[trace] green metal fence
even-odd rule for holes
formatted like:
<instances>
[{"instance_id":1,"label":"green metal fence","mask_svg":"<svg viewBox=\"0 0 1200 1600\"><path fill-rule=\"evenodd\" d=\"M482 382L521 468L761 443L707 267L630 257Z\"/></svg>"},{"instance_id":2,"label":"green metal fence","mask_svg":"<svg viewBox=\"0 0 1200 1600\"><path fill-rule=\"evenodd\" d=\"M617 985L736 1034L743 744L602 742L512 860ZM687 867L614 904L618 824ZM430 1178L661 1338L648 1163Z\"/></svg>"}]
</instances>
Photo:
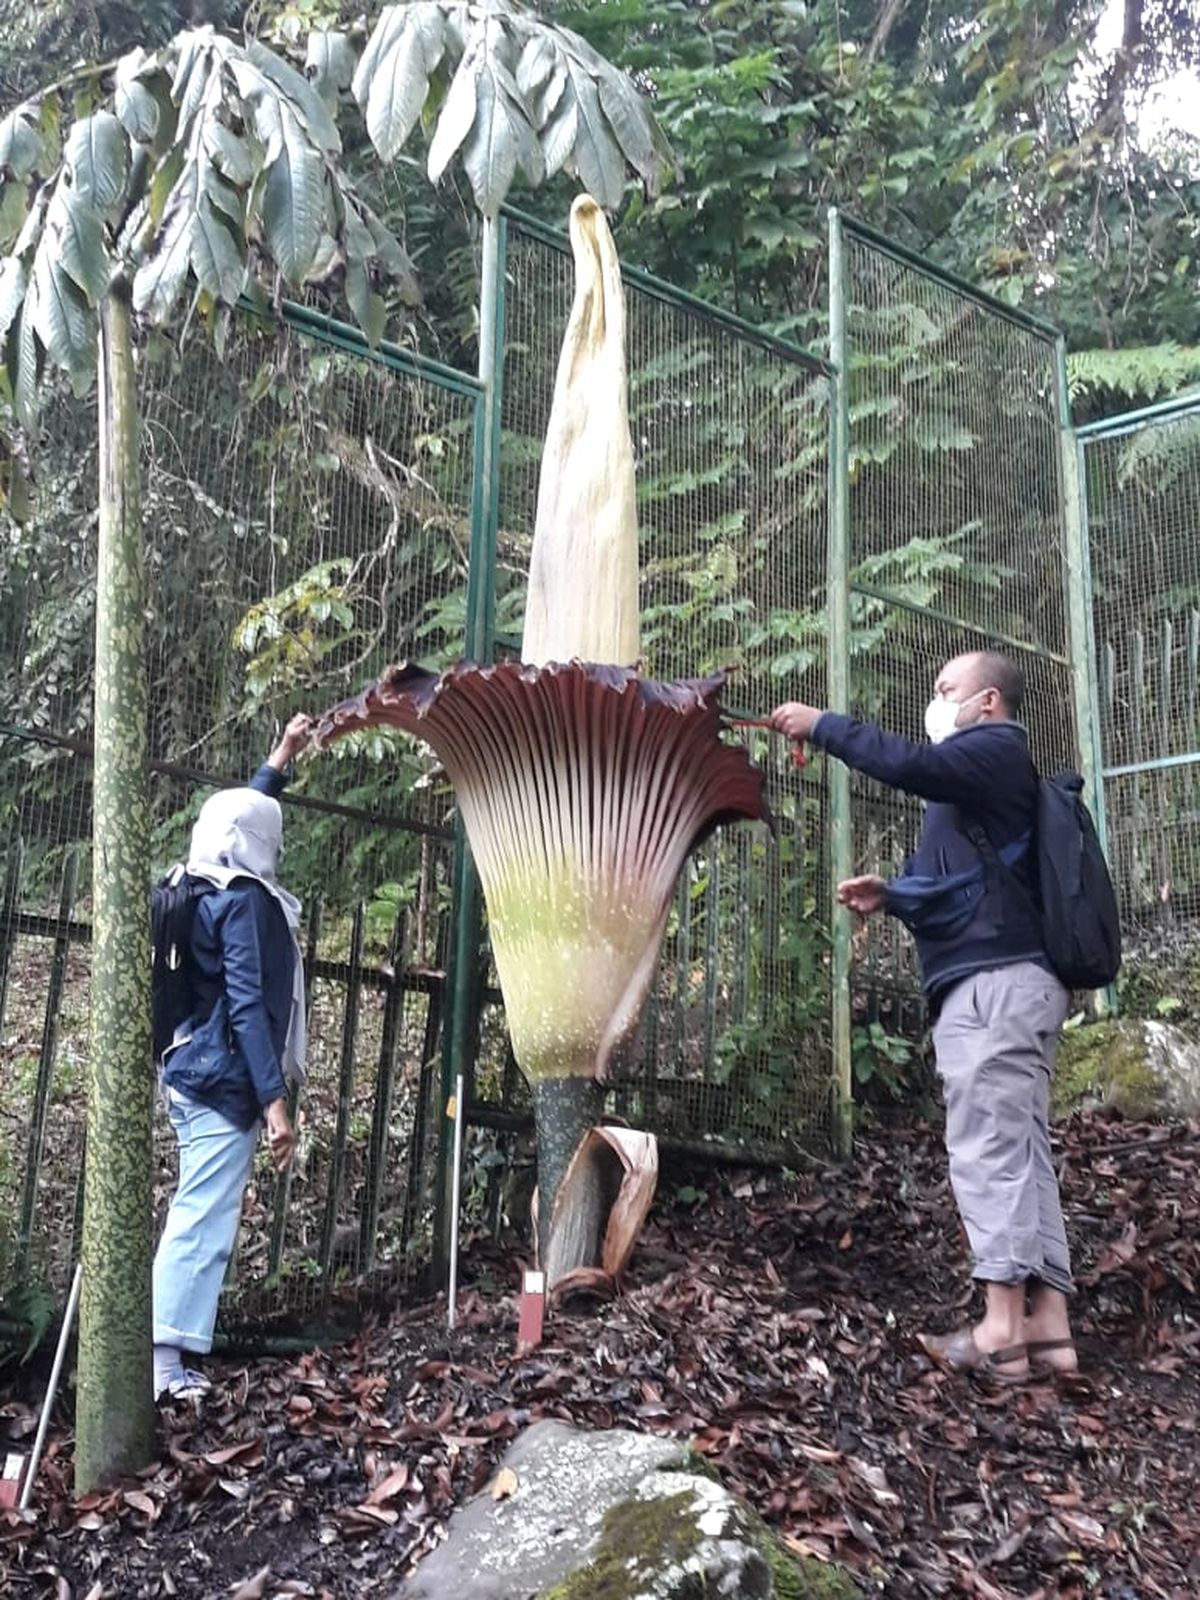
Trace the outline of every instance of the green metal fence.
<instances>
[{"instance_id":1,"label":"green metal fence","mask_svg":"<svg viewBox=\"0 0 1200 1600\"><path fill-rule=\"evenodd\" d=\"M643 652L646 671L661 679L692 677L721 666L732 668L728 701L751 715L765 715L782 697L797 649L814 661L813 691L823 694L823 651L789 636L793 618L818 605L825 567L828 381L826 365L790 344L766 337L634 270L626 270L630 421L638 482ZM825 803L821 774L796 767L761 734L754 751L768 769L768 799L780 823L778 835L743 827L719 831L686 867L644 1027L609 1097L613 1111L681 1141L763 1152L796 1140L826 1147L832 1131L827 941L823 926ZM567 241L527 219L510 217L505 228L501 436L496 558L496 636L501 649L517 649L540 463L558 355L574 288ZM513 1109L524 1092L499 1052L480 1064L479 1098Z\"/></svg>"},{"instance_id":2,"label":"green metal fence","mask_svg":"<svg viewBox=\"0 0 1200 1600\"><path fill-rule=\"evenodd\" d=\"M1027 670L1033 751L1041 764L1075 763L1095 783L1131 927L1182 926L1196 911L1198 846L1200 399L1072 434L1062 342L1055 330L944 275L857 223L831 218L829 363L627 269L630 417L637 462L645 667L663 679L732 667L728 704L756 716L786 697L855 710L915 736L939 665L957 652L992 645L1017 654ZM573 281L565 238L511 213L482 269L495 386L389 346L369 352L352 329L296 306L281 325L239 317L223 350L154 338L141 352L147 538L152 571L152 775L157 865L179 857L198 804L213 785L244 780L292 709L325 704L406 654L431 664L517 652L541 451ZM410 741L375 730L305 768L287 797L284 881L306 900L313 1050L298 1163L285 1183L260 1166L249 1194L228 1312L310 1318L318 1304L407 1285L435 1251L448 1187L446 1097L458 1071L467 1079L469 1214L499 1217L502 1175L528 1129L528 1099L511 1055L472 877L445 780ZM688 1147L777 1158L793 1147L847 1148L855 1068L871 1071L869 1023L912 1034L921 1016L908 941L882 922L859 936L830 905L837 877L902 861L920 824L916 806L821 759L798 770L765 736L750 734L779 828L722 830L687 864L642 1033L614 1078L609 1109ZM30 516L0 530L0 1284L23 1275L63 1288L78 1240L82 1068L87 1055L94 415L66 399L49 409ZM158 1135L158 1202L169 1192L173 1153L164 1124Z\"/></svg>"},{"instance_id":3,"label":"green metal fence","mask_svg":"<svg viewBox=\"0 0 1200 1600\"><path fill-rule=\"evenodd\" d=\"M954 655L983 648L1003 649L1019 659L1028 680L1027 717L1034 757L1044 767L1085 762L1079 730L1090 718L1086 676L1072 672L1080 613L1071 592L1081 533L1063 467L1073 456L1063 384L1063 351L1055 330L936 270L862 225L834 216L831 225L832 355L840 375L830 587L831 654L843 663L835 703L912 737L922 737L922 715L940 667ZM910 1033L916 980L910 941L891 919L877 919L857 935L852 953L845 926L835 947L840 965L834 993L849 994L851 1015L842 1028L877 1020ZM863 777L836 779L836 808L852 819L835 841L836 874L898 869L919 831L920 805ZM871 1071L869 1049L859 1069Z\"/></svg>"},{"instance_id":4,"label":"green metal fence","mask_svg":"<svg viewBox=\"0 0 1200 1600\"><path fill-rule=\"evenodd\" d=\"M223 352L153 340L140 355L146 529L152 574L151 775L157 866L184 854L191 820L211 786L246 781L293 709L320 706L403 654L446 660L461 654L481 406L475 382L390 349L370 353L350 331L296 308L283 329L240 318ZM307 1312L347 1283L403 1284L429 1255L440 1101L440 1042L454 846L450 796L405 741L373 734L305 768L285 798L285 882L306 901L312 1040L298 1160L283 1184L259 1164L240 1235L236 1304L241 1312ZM83 1063L87 1048L94 414L64 400L49 410L32 519L8 535L8 595L0 637L0 787L5 885L0 910L0 1040L5 1088L0 1109L0 1274L38 1275L62 1288L77 1241ZM174 1141L159 1123L157 1201L169 1191Z\"/></svg>"},{"instance_id":5,"label":"green metal fence","mask_svg":"<svg viewBox=\"0 0 1200 1600\"><path fill-rule=\"evenodd\" d=\"M565 239L513 218L495 266L498 470L487 470L487 412L477 380L390 347L371 353L353 331L304 307L288 308L284 327L240 317L222 351L155 338L141 353L146 523L152 575L152 779L157 867L181 856L196 809L213 785L245 780L293 709L327 703L405 654L433 664L517 646L540 451L572 285ZM405 1284L436 1248L435 1217L445 1197L446 1098L456 1070L466 1070L471 1121L468 1198L498 1204L495 1137L520 1129L526 1109L491 972L471 962L473 912L450 791L410 742L375 731L305 768L287 797L284 879L307 903L313 1058L301 1105L301 1155L285 1184L261 1166L249 1193L226 1315L309 1315L336 1297ZM30 1274L63 1289L78 1242L82 1067L87 1052L94 413L65 399L50 410L30 519L6 532L0 663L4 716L0 729L0 1058L9 1087L0 1106L0 1281ZM639 458L647 667L662 677L733 665L732 703L765 713L781 695L780 654L822 651L792 637L794 615L818 607L825 560L827 372L822 362L629 273L632 419ZM827 1146L832 1131L823 774L797 770L755 735L781 830L720 833L688 866L642 1038L612 1092L611 1108L668 1136L731 1151L776 1152L795 1142ZM170 1193L173 1141L159 1123L157 1203Z\"/></svg>"},{"instance_id":6,"label":"green metal fence","mask_svg":"<svg viewBox=\"0 0 1200 1600\"><path fill-rule=\"evenodd\" d=\"M1185 955L1200 909L1200 393L1150 409L1086 426L1078 431L1086 500L1108 841L1132 949L1157 958Z\"/></svg>"}]
</instances>

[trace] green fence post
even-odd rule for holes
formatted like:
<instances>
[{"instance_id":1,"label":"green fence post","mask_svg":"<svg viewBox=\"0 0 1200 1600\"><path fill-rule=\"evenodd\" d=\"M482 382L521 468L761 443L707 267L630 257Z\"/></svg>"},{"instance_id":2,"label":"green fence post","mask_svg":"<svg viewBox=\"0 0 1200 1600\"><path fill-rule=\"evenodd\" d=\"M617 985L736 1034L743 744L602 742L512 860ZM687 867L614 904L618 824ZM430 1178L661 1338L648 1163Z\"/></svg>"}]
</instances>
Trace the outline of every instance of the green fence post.
<instances>
[{"instance_id":1,"label":"green fence post","mask_svg":"<svg viewBox=\"0 0 1200 1600\"><path fill-rule=\"evenodd\" d=\"M1065 339L1060 334L1055 341L1057 378L1056 394L1063 503L1066 607L1075 731L1081 774L1101 845L1107 850L1105 787L1094 625L1091 560L1087 514L1084 444L1073 428L1068 380ZM1116 1013L1115 987L1097 994L1097 1014L1104 1015Z\"/></svg>"},{"instance_id":2,"label":"green fence post","mask_svg":"<svg viewBox=\"0 0 1200 1600\"><path fill-rule=\"evenodd\" d=\"M849 375L844 244L841 218L835 207L829 211L829 358L834 371L830 382L827 571L827 707L843 713L850 709L849 607L850 528L849 523ZM851 926L849 913L835 901L832 892L852 871L851 795L849 770L840 762L829 761L827 778L829 801L828 860L831 890L831 1021L836 1113L835 1140L839 1155L849 1156L853 1135L850 992Z\"/></svg>"},{"instance_id":3,"label":"green fence post","mask_svg":"<svg viewBox=\"0 0 1200 1600\"><path fill-rule=\"evenodd\" d=\"M481 282L479 325L479 376L481 391L475 414L474 467L466 608L465 654L481 666L491 664L493 644L500 424L500 396L503 371L504 277L507 227L504 219L484 216L482 227ZM469 1103L474 1073L474 1038L483 981L479 958L483 934L481 889L460 819L456 825L452 946L447 979L449 1002L444 1024L435 1221L435 1267L440 1270L449 1251L454 1123L447 1113L459 1076L464 1084L464 1102ZM464 1115L465 1105L456 1107L456 1116Z\"/></svg>"}]
</instances>

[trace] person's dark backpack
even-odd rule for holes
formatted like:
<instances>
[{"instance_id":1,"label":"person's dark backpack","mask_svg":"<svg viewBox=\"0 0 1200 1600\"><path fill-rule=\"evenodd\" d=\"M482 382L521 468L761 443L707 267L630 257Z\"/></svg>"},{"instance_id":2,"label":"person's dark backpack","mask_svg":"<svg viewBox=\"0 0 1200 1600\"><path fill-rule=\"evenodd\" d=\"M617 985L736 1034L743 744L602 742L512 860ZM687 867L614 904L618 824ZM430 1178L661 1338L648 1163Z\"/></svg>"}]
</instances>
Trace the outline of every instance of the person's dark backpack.
<instances>
[{"instance_id":1,"label":"person's dark backpack","mask_svg":"<svg viewBox=\"0 0 1200 1600\"><path fill-rule=\"evenodd\" d=\"M1104 988L1115 980L1121 964L1121 929L1117 897L1093 820L1082 797L1083 781L1077 773L1066 771L1039 777L1036 812L1036 871L1040 903L1039 912L1045 953L1062 983L1069 989ZM965 830L991 870L1007 871L979 824L970 824Z\"/></svg>"},{"instance_id":2,"label":"person's dark backpack","mask_svg":"<svg viewBox=\"0 0 1200 1600\"><path fill-rule=\"evenodd\" d=\"M192 951L192 936L197 906L215 887L207 881L190 875L175 867L154 885L151 895L152 979L152 1027L154 1064L158 1066L174 1039L177 1028L191 1017L198 1023L205 1020L212 1004L205 1004L197 991L197 974Z\"/></svg>"},{"instance_id":3,"label":"person's dark backpack","mask_svg":"<svg viewBox=\"0 0 1200 1600\"><path fill-rule=\"evenodd\" d=\"M1066 771L1039 778L1037 812L1037 864L1043 935L1047 956L1064 985L1073 989L1096 989L1114 982L1121 964L1121 928L1117 896L1092 817L1082 798L1083 780L1074 772Z\"/></svg>"}]
</instances>

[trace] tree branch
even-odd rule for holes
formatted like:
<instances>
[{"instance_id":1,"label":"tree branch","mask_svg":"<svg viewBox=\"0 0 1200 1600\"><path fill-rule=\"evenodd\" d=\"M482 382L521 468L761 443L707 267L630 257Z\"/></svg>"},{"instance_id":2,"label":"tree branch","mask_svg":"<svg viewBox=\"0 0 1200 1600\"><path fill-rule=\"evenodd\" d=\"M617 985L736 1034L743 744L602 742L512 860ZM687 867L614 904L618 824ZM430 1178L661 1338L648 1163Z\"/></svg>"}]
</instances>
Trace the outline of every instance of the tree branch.
<instances>
[{"instance_id":1,"label":"tree branch","mask_svg":"<svg viewBox=\"0 0 1200 1600\"><path fill-rule=\"evenodd\" d=\"M868 65L873 64L886 45L888 39L905 6L906 0L884 0L877 18L874 32L865 52L865 59Z\"/></svg>"},{"instance_id":2,"label":"tree branch","mask_svg":"<svg viewBox=\"0 0 1200 1600\"><path fill-rule=\"evenodd\" d=\"M119 57L103 63L93 63L75 68L49 84L39 88L23 99L22 104L39 101L51 95L60 94L81 84L103 76L115 70L119 63Z\"/></svg>"}]
</instances>

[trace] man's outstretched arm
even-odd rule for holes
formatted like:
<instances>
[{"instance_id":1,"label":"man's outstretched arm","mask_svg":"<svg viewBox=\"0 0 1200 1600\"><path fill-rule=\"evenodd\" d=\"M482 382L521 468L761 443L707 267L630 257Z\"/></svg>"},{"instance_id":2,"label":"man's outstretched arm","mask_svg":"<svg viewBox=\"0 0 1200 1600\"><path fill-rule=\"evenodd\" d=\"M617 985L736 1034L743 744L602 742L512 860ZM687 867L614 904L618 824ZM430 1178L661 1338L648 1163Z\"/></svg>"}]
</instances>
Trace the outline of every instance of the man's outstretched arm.
<instances>
[{"instance_id":1,"label":"man's outstretched arm","mask_svg":"<svg viewBox=\"0 0 1200 1600\"><path fill-rule=\"evenodd\" d=\"M794 702L778 706L771 716L772 727L793 741L810 743L836 757L849 766L889 786L928 800L968 805L993 787L1012 762L1012 749L1005 737L952 738L938 745L908 739L846 715ZM1009 724L993 724L998 729Z\"/></svg>"}]
</instances>

